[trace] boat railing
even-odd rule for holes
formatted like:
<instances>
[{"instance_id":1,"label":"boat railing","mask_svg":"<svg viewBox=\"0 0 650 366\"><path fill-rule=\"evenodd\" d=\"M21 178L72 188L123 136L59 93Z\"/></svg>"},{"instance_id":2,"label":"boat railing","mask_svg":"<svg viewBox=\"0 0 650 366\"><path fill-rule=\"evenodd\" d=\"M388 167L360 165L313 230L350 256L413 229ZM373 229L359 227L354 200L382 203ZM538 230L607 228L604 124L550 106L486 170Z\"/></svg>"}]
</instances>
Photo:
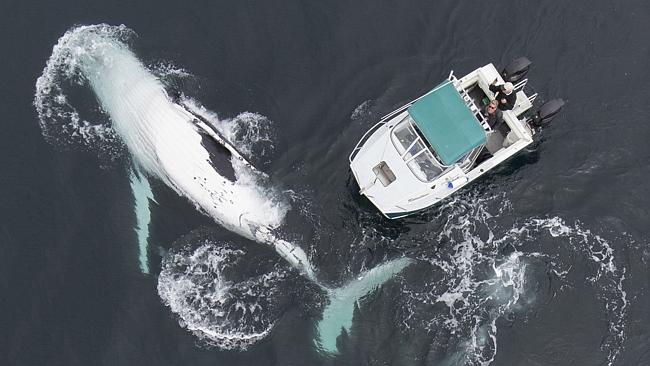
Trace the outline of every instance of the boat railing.
<instances>
[{"instance_id":1,"label":"boat railing","mask_svg":"<svg viewBox=\"0 0 650 366\"><path fill-rule=\"evenodd\" d=\"M464 101L466 105L473 113L483 128L487 131L491 131L491 129L485 118L478 107L474 102L470 95L462 86L459 81L453 73L452 69L448 78L449 81L452 82L456 89L460 94Z\"/></svg>"},{"instance_id":2,"label":"boat railing","mask_svg":"<svg viewBox=\"0 0 650 366\"><path fill-rule=\"evenodd\" d=\"M446 82L439 85L433 89L421 96L407 103L401 107L397 109L382 117L380 121L385 121L391 118L407 109L413 104L422 98L431 93L446 85L452 81L448 78ZM449 76L453 75L453 70L451 75Z\"/></svg>"},{"instance_id":3,"label":"boat railing","mask_svg":"<svg viewBox=\"0 0 650 366\"><path fill-rule=\"evenodd\" d=\"M515 92L519 90L523 90L526 85L528 81L528 79L527 78L517 82L514 86L514 90Z\"/></svg>"},{"instance_id":4,"label":"boat railing","mask_svg":"<svg viewBox=\"0 0 650 366\"><path fill-rule=\"evenodd\" d=\"M382 120L369 129L361 138L356 145L349 156L349 162L352 163L352 161L360 149L363 144L368 138L371 133L372 133L384 124L387 122L383 119Z\"/></svg>"},{"instance_id":5,"label":"boat railing","mask_svg":"<svg viewBox=\"0 0 650 366\"><path fill-rule=\"evenodd\" d=\"M380 121L368 130L357 143L349 156L349 162L352 163L352 161L356 155L368 138L370 134L377 130L381 126L385 124L390 119L408 109L411 105L427 95L450 83L452 83L463 99L467 107L472 111L479 122L486 131L492 131L480 110L476 105L465 89L459 85L459 81L454 74L453 69L449 75L446 82L439 85L430 91L419 97L409 102L397 109L382 117Z\"/></svg>"},{"instance_id":6,"label":"boat railing","mask_svg":"<svg viewBox=\"0 0 650 366\"><path fill-rule=\"evenodd\" d=\"M527 78L522 80L521 81L514 85L514 91L523 91L526 85L527 85L528 80ZM537 97L539 93L535 93L527 97L530 103L532 104Z\"/></svg>"},{"instance_id":7,"label":"boat railing","mask_svg":"<svg viewBox=\"0 0 650 366\"><path fill-rule=\"evenodd\" d=\"M440 85L430 91L419 97L407 103L401 107L397 109L382 117L380 121L372 127L363 135L354 148L349 156L349 162L351 163L363 144L367 140L369 135L379 128L380 126L384 124L390 119L407 109L414 103L418 101L418 100L442 87L453 81L450 79L453 74L453 70L450 74L450 77L447 82Z\"/></svg>"},{"instance_id":8,"label":"boat railing","mask_svg":"<svg viewBox=\"0 0 650 366\"><path fill-rule=\"evenodd\" d=\"M390 119L396 115L402 112L412 105L417 99L408 103L396 110L395 110L388 114L382 117L380 121L382 121L384 122Z\"/></svg>"},{"instance_id":9,"label":"boat railing","mask_svg":"<svg viewBox=\"0 0 650 366\"><path fill-rule=\"evenodd\" d=\"M469 171L476 161L478 157L485 147L485 145L482 145L474 149L469 153L468 153L466 157L461 164L459 164L460 168L465 172Z\"/></svg>"}]
</instances>

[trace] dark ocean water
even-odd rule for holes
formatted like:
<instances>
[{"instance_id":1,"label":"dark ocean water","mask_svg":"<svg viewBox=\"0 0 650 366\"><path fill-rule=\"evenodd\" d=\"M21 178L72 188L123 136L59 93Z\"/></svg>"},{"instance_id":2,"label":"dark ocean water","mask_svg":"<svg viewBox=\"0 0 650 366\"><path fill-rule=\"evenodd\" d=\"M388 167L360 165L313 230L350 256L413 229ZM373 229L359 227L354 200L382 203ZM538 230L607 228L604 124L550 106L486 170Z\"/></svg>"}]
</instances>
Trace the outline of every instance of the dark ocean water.
<instances>
[{"instance_id":1,"label":"dark ocean water","mask_svg":"<svg viewBox=\"0 0 650 366\"><path fill-rule=\"evenodd\" d=\"M650 270L648 160L650 77L650 5L643 1L495 2L286 1L282 2L74 2L37 3L8 1L0 2L2 93L0 201L0 365L468 365L650 365ZM325 299L316 287L293 272L271 250L221 228L163 184L152 179L157 204L152 204L148 256L152 273L141 272L127 154L113 163L100 158L92 148L46 142L34 106L35 83L59 38L75 24L123 24L137 33L130 47L145 65L172 65L190 74L175 80L174 87L225 118L247 111L267 117L273 148L251 157L279 189L294 192L290 211L281 230L309 253L322 281L335 287L389 259L407 256L418 260L360 303L349 334L339 337L339 355L322 355L314 345L315 330ZM415 217L397 221L385 220L358 192L346 158L362 134L383 115L433 87L453 70L460 76L492 61L498 67L523 54L535 62L528 81L543 101L560 96L568 102L562 113L531 147L451 199ZM272 334L243 350L224 350L188 332L156 291L162 260L184 244L196 245L205 238L246 250L246 258L230 275L235 282L265 271L279 271L284 276L269 299ZM102 115L92 95L77 95L78 108ZM458 295L451 309L443 300Z\"/></svg>"}]
</instances>

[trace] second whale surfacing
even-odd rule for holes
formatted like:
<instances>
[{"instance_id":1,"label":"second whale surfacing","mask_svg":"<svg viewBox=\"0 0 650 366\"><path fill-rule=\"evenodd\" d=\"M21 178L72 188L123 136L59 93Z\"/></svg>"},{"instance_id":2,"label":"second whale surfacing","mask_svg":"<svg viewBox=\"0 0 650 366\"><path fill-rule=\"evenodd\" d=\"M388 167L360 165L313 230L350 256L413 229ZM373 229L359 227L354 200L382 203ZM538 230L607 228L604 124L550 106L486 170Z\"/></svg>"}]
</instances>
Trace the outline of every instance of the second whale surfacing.
<instances>
[{"instance_id":1,"label":"second whale surfacing","mask_svg":"<svg viewBox=\"0 0 650 366\"><path fill-rule=\"evenodd\" d=\"M278 237L273 232L282 225L289 206L270 189L260 184L261 173L255 170L237 150L207 121L203 120L170 97L161 81L145 67L125 43L113 36L114 28L123 31L128 28L103 25L77 27L67 32L57 44L42 77L37 82L37 110L41 102L38 95L48 92L48 67L66 57L65 67L75 70L90 86L103 110L110 118L114 130L129 151L136 170L158 179L193 203L200 211L214 219L219 225L246 238L269 245L303 275L317 284L328 294L329 301L322 320L318 325L320 349L329 353L336 352L336 339L341 329L350 327L353 307L358 300L382 284L412 262L405 258L387 262L364 273L341 288L332 289L318 282L315 271L306 254L298 245Z\"/></svg>"}]
</instances>

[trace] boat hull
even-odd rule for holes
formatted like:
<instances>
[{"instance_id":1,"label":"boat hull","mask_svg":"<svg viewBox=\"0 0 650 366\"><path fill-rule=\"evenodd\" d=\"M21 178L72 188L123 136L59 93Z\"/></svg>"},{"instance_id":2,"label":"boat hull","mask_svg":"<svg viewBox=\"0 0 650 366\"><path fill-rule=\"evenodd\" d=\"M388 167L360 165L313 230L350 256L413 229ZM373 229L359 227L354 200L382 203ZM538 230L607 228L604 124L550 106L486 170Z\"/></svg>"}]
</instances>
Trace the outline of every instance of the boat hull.
<instances>
[{"instance_id":1,"label":"boat hull","mask_svg":"<svg viewBox=\"0 0 650 366\"><path fill-rule=\"evenodd\" d=\"M512 111L504 111L503 116L507 129L506 136L499 136L500 132L486 129L486 144L475 149L470 154L476 152L471 161L465 160L442 168L440 174L433 179L423 179L417 176L397 149L393 132L397 124L407 116L409 106L418 101L421 97L390 113L369 130L362 138L354 149L350 157L350 168L360 188L360 194L366 196L384 216L390 219L396 219L415 214L435 205L458 191L514 155L532 142L533 131L518 116L530 108L530 103L518 103L521 107ZM454 79L455 87L462 88L479 87L484 90L489 90L489 82L501 78L495 67L489 64L470 73L460 79ZM475 161L483 149L490 151L490 157L479 162ZM518 94L527 98L521 90ZM384 174L387 169L392 174ZM489 91L485 94L490 97Z\"/></svg>"}]
</instances>

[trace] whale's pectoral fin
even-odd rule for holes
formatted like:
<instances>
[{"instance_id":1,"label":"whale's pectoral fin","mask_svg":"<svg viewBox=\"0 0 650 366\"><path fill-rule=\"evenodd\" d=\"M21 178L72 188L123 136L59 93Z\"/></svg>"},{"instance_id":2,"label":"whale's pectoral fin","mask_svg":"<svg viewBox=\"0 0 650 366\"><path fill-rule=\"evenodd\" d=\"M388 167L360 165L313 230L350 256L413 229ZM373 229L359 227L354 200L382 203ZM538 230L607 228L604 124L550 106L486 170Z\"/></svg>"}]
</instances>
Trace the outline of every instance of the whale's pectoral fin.
<instances>
[{"instance_id":1,"label":"whale's pectoral fin","mask_svg":"<svg viewBox=\"0 0 650 366\"><path fill-rule=\"evenodd\" d=\"M136 219L136 230L139 246L139 262L141 270L145 275L149 273L148 249L149 233L149 224L151 219L150 202L156 203L149 181L145 174L141 172L138 168L133 167L129 174L130 184L134 199L134 208Z\"/></svg>"}]
</instances>

